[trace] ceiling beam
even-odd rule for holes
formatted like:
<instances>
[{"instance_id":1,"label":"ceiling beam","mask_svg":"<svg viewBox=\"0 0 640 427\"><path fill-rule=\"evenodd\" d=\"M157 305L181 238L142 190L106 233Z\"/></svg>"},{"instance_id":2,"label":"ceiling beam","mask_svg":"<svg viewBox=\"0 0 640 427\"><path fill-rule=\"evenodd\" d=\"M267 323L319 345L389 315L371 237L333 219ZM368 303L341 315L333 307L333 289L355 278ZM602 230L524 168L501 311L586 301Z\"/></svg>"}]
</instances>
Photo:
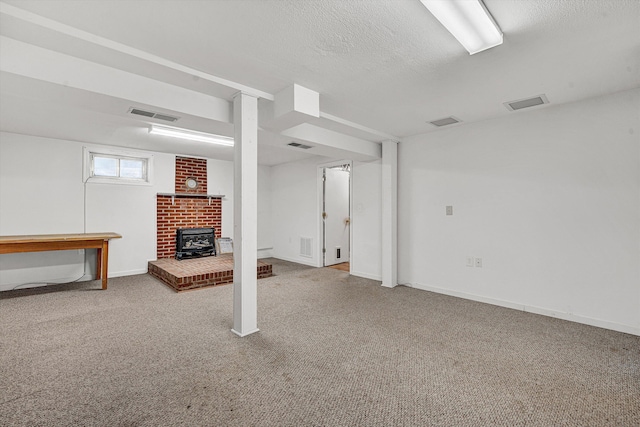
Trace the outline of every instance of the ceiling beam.
<instances>
[{"instance_id":1,"label":"ceiling beam","mask_svg":"<svg viewBox=\"0 0 640 427\"><path fill-rule=\"evenodd\" d=\"M231 103L226 100L145 77L42 48L5 37L0 35L1 48L0 53L0 70L10 73L68 87L131 101L133 107L139 103L153 106L168 110L227 123L232 123Z\"/></svg>"},{"instance_id":2,"label":"ceiling beam","mask_svg":"<svg viewBox=\"0 0 640 427\"><path fill-rule=\"evenodd\" d=\"M381 158L381 146L379 143L365 140L329 130L311 124L305 123L283 131L282 135L288 136L296 140L306 142L315 147L308 151L326 156L317 145L321 145L333 155L337 152L343 153L353 160L367 161Z\"/></svg>"},{"instance_id":3,"label":"ceiling beam","mask_svg":"<svg viewBox=\"0 0 640 427\"><path fill-rule=\"evenodd\" d=\"M101 46L163 66L201 78L257 97L267 99L273 101L274 97L272 94L203 72L146 52L90 33L61 23L24 10L0 1L0 13L5 14L32 24Z\"/></svg>"}]
</instances>

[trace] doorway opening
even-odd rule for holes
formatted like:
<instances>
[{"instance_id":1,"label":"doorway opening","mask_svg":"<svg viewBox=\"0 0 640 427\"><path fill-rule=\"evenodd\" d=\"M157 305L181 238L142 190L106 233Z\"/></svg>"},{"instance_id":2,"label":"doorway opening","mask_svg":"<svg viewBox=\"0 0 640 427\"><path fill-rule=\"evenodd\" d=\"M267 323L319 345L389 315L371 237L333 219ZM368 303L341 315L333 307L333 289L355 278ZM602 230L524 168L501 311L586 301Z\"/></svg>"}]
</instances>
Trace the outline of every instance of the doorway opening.
<instances>
[{"instance_id":1,"label":"doorway opening","mask_svg":"<svg viewBox=\"0 0 640 427\"><path fill-rule=\"evenodd\" d=\"M322 266L332 266L344 271L350 271L351 237L351 162L340 162L335 164L326 165L321 168L322 186L322 200L321 209L322 231Z\"/></svg>"}]
</instances>

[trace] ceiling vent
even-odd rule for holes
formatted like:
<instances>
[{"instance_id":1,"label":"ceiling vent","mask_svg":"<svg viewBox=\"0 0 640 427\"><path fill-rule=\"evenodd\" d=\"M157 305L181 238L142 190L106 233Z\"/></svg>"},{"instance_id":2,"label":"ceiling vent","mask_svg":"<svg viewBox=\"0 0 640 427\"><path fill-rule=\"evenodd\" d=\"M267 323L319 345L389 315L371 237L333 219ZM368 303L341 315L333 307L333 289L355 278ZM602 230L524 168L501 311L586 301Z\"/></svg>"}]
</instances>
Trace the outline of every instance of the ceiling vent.
<instances>
[{"instance_id":1,"label":"ceiling vent","mask_svg":"<svg viewBox=\"0 0 640 427\"><path fill-rule=\"evenodd\" d=\"M544 94L530 98L520 100L512 101L504 103L505 106L508 110L513 111L545 104L548 104L549 102L546 96Z\"/></svg>"},{"instance_id":2,"label":"ceiling vent","mask_svg":"<svg viewBox=\"0 0 640 427\"><path fill-rule=\"evenodd\" d=\"M449 117L427 122L435 126L440 127L449 125L462 122L458 119L452 116Z\"/></svg>"},{"instance_id":3,"label":"ceiling vent","mask_svg":"<svg viewBox=\"0 0 640 427\"><path fill-rule=\"evenodd\" d=\"M132 114L162 120L170 122L174 122L178 120L178 117L171 116L164 114L147 111L135 108L131 108L128 113Z\"/></svg>"},{"instance_id":4,"label":"ceiling vent","mask_svg":"<svg viewBox=\"0 0 640 427\"><path fill-rule=\"evenodd\" d=\"M292 142L286 145L288 145L289 146L302 149L309 149L313 147L311 146L310 146L302 144L296 142Z\"/></svg>"}]
</instances>

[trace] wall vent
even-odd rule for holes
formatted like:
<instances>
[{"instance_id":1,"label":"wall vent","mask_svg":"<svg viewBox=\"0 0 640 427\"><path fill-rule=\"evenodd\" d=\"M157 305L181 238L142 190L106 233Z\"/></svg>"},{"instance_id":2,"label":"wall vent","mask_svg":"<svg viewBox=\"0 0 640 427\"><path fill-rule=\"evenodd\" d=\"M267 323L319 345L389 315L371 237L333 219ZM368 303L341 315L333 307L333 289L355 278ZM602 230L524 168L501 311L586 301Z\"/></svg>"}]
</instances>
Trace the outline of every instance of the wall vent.
<instances>
[{"instance_id":1,"label":"wall vent","mask_svg":"<svg viewBox=\"0 0 640 427\"><path fill-rule=\"evenodd\" d=\"M507 102L503 104L508 110L513 111L540 105L548 104L549 102L546 96L544 94L530 98L518 100Z\"/></svg>"},{"instance_id":2,"label":"wall vent","mask_svg":"<svg viewBox=\"0 0 640 427\"><path fill-rule=\"evenodd\" d=\"M295 142L290 142L292 143L286 144L289 146L302 149L309 149L313 147L303 144Z\"/></svg>"},{"instance_id":3,"label":"wall vent","mask_svg":"<svg viewBox=\"0 0 640 427\"><path fill-rule=\"evenodd\" d=\"M440 127L449 125L462 122L458 119L452 116L449 117L427 122L435 126Z\"/></svg>"},{"instance_id":4,"label":"wall vent","mask_svg":"<svg viewBox=\"0 0 640 427\"><path fill-rule=\"evenodd\" d=\"M146 117L153 118L170 122L174 122L178 120L178 117L171 116L164 114L147 111L135 108L131 108L129 111L130 114L138 115Z\"/></svg>"},{"instance_id":5,"label":"wall vent","mask_svg":"<svg viewBox=\"0 0 640 427\"><path fill-rule=\"evenodd\" d=\"M308 237L300 237L300 256L308 257L311 258L312 256L312 238Z\"/></svg>"}]
</instances>

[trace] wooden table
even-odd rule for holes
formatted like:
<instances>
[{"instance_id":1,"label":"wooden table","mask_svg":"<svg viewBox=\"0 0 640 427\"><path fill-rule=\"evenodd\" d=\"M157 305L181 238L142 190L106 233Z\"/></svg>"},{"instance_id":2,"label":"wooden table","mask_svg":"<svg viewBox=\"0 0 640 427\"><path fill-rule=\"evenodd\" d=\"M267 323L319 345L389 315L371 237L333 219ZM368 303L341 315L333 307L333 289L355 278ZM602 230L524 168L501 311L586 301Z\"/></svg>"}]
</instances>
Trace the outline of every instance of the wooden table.
<instances>
[{"instance_id":1,"label":"wooden table","mask_svg":"<svg viewBox=\"0 0 640 427\"><path fill-rule=\"evenodd\" d=\"M107 290L108 252L109 240L123 237L121 235L110 232L104 233L90 233L31 235L0 236L0 254L62 250L89 249L97 249L97 257L96 280L102 279L102 289Z\"/></svg>"}]
</instances>

